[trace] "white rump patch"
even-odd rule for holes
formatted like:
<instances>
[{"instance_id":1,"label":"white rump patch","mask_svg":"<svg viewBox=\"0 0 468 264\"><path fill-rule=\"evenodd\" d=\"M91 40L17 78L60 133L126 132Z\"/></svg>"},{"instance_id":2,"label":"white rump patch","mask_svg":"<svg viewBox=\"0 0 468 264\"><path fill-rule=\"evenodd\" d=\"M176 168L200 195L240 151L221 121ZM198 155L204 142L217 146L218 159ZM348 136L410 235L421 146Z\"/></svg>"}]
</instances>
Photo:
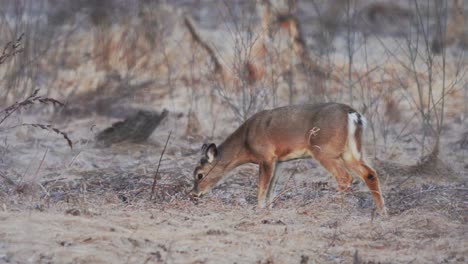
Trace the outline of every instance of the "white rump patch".
<instances>
[{"instance_id":1,"label":"white rump patch","mask_svg":"<svg viewBox=\"0 0 468 264\"><path fill-rule=\"evenodd\" d=\"M361 125L363 130L367 122L363 116L356 112L354 112L348 114L348 146L351 151L351 152L355 159L360 160L361 158L361 153L358 151L357 144L355 136L356 130L360 119Z\"/></svg>"}]
</instances>

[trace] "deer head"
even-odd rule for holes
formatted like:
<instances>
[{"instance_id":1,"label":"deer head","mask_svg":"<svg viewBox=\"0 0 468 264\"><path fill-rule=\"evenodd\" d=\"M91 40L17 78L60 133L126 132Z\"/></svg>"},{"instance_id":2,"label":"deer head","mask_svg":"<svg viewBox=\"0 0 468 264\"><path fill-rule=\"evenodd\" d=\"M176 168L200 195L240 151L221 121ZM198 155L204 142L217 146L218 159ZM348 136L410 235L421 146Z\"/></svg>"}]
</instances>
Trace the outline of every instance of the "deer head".
<instances>
[{"instance_id":1,"label":"deer head","mask_svg":"<svg viewBox=\"0 0 468 264\"><path fill-rule=\"evenodd\" d=\"M225 175L225 168L226 168L221 160L217 146L213 143L209 144L210 145L204 144L202 147L202 151L203 155L193 173L194 179L194 187L190 194L194 197L199 197L204 194L210 191L213 186Z\"/></svg>"}]
</instances>

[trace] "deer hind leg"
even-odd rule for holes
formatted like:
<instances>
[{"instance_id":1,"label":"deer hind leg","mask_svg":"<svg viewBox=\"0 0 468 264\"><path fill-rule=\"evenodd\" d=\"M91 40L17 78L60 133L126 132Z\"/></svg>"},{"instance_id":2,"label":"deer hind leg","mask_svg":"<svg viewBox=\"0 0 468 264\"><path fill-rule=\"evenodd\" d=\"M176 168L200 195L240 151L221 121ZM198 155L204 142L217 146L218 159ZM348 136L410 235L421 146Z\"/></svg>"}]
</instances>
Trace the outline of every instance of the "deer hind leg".
<instances>
[{"instance_id":1,"label":"deer hind leg","mask_svg":"<svg viewBox=\"0 0 468 264\"><path fill-rule=\"evenodd\" d=\"M376 205L385 215L386 212L384 202L379 185L379 181L376 171L366 164L362 150L362 135L366 122L365 118L356 112L350 112L348 115L348 141L345 152L341 154L346 167L364 181L371 192Z\"/></svg>"},{"instance_id":2,"label":"deer hind leg","mask_svg":"<svg viewBox=\"0 0 468 264\"><path fill-rule=\"evenodd\" d=\"M337 182L337 189L340 191L347 191L350 187L352 183L352 177L348 172L346 169L344 162L341 158L335 158L331 159L318 159L318 160L322 166L334 176Z\"/></svg>"},{"instance_id":3,"label":"deer hind leg","mask_svg":"<svg viewBox=\"0 0 468 264\"><path fill-rule=\"evenodd\" d=\"M258 207L263 208L267 207L267 202L270 203L269 199L273 189L274 189L276 182L276 178L275 174L276 168L276 159L270 161L264 161L259 164L259 170L258 193Z\"/></svg>"},{"instance_id":4,"label":"deer hind leg","mask_svg":"<svg viewBox=\"0 0 468 264\"><path fill-rule=\"evenodd\" d=\"M382 196L379 184L379 180L376 171L368 165L366 164L364 160L358 160L353 157L349 155L345 155L346 158L344 159L347 167L360 178L363 180L369 189L373 197L375 203L378 209L385 212L384 200Z\"/></svg>"}]
</instances>

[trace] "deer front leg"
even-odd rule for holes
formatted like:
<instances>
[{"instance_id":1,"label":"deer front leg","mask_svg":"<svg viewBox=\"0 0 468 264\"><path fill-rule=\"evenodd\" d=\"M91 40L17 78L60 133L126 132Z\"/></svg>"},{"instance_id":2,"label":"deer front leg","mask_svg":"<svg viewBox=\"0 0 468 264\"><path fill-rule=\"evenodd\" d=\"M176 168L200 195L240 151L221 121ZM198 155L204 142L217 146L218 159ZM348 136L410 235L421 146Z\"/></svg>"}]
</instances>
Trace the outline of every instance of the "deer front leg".
<instances>
[{"instance_id":1,"label":"deer front leg","mask_svg":"<svg viewBox=\"0 0 468 264\"><path fill-rule=\"evenodd\" d=\"M280 169L282 162L279 162L275 161L274 163L275 165L270 182L267 189L266 196L266 202L268 207L271 208L273 207L273 201L275 197L277 183L278 181L278 170Z\"/></svg>"},{"instance_id":2,"label":"deer front leg","mask_svg":"<svg viewBox=\"0 0 468 264\"><path fill-rule=\"evenodd\" d=\"M264 208L267 206L267 202L271 202L269 197L271 194L272 190L271 189L275 186L271 186L272 178L274 177L276 165L276 159L275 159L271 161L264 161L260 162L259 166L259 170L258 193L258 207L260 208Z\"/></svg>"}]
</instances>

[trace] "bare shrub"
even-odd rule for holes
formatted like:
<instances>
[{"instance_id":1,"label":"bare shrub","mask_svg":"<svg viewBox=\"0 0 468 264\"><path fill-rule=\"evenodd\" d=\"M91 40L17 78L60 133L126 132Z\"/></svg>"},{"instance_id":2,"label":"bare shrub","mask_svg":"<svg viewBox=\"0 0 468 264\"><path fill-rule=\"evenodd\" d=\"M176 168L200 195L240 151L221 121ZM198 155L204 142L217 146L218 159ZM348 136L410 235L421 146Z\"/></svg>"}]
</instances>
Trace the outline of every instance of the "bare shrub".
<instances>
[{"instance_id":1,"label":"bare shrub","mask_svg":"<svg viewBox=\"0 0 468 264\"><path fill-rule=\"evenodd\" d=\"M63 107L63 103L53 98L38 95L40 89L35 89L31 94L24 99L16 102L0 111L0 133L3 133L7 130L13 129L24 126L42 129L62 136L70 148L72 148L73 144L67 133L49 124L33 123L26 123L20 122L20 124L5 126L6 121L21 110L26 109L30 106L39 104ZM7 43L4 48L1 56L0 57L0 66L3 66L6 61L23 51L22 47L23 35L21 35L16 41ZM10 178L2 172L0 172L0 176L5 180L7 184L13 186L13 189L18 193L23 193L27 190L32 190L32 187L26 183L22 182L22 177L14 180ZM37 170L40 169L47 153L47 149L46 151ZM38 185L42 187L39 183Z\"/></svg>"}]
</instances>

